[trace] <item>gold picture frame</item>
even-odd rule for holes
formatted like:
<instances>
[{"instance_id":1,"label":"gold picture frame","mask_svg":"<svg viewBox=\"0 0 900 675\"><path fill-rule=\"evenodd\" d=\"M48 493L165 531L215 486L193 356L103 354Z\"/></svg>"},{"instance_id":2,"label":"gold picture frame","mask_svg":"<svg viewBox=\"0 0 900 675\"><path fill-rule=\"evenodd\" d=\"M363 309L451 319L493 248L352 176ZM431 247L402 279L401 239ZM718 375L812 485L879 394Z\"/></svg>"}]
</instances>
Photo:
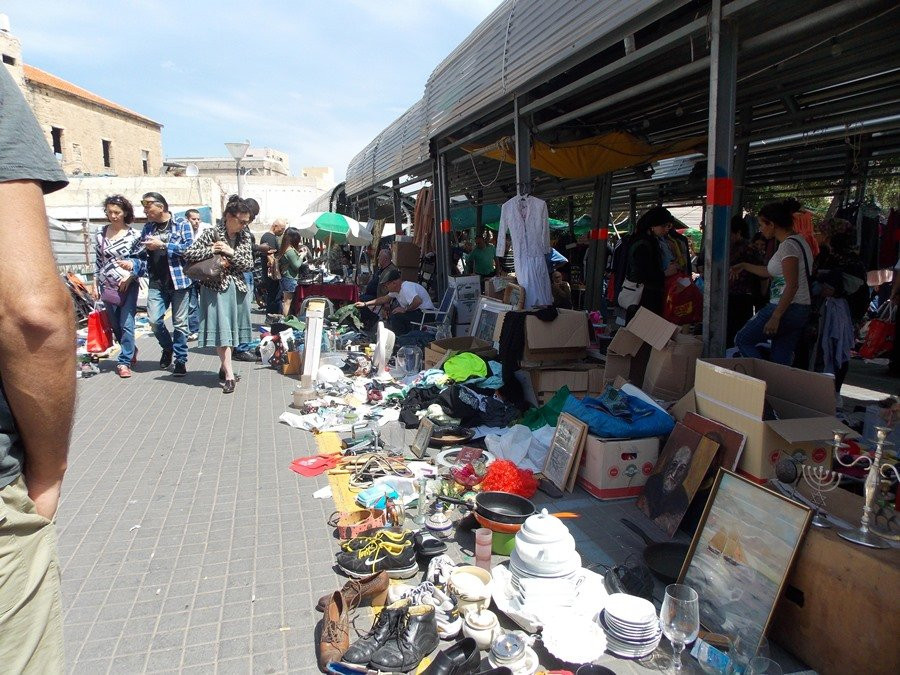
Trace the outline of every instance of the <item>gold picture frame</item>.
<instances>
[{"instance_id":1,"label":"gold picture frame","mask_svg":"<svg viewBox=\"0 0 900 675\"><path fill-rule=\"evenodd\" d=\"M588 432L588 425L572 416L566 413L561 413L558 419L557 425L541 474L561 491L565 490L570 482L570 475L572 471L577 472L578 468L576 461L582 453Z\"/></svg>"}]
</instances>

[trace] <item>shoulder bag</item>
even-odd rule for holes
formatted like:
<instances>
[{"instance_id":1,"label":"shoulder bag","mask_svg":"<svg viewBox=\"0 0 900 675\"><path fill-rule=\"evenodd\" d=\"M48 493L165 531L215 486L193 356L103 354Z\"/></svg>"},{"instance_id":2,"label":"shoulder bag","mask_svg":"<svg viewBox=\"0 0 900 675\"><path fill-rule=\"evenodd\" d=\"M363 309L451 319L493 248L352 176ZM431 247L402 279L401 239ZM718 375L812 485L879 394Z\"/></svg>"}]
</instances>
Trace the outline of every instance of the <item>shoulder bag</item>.
<instances>
[{"instance_id":1,"label":"shoulder bag","mask_svg":"<svg viewBox=\"0 0 900 675\"><path fill-rule=\"evenodd\" d=\"M214 252L211 257L195 262L185 264L183 269L186 276L195 281L217 283L227 271L228 263L226 256ZM212 237L216 236L214 230Z\"/></svg>"},{"instance_id":2,"label":"shoulder bag","mask_svg":"<svg viewBox=\"0 0 900 675\"><path fill-rule=\"evenodd\" d=\"M640 304L644 287L643 284L626 279L622 285L618 295L617 302L620 307L626 310L632 306Z\"/></svg>"}]
</instances>

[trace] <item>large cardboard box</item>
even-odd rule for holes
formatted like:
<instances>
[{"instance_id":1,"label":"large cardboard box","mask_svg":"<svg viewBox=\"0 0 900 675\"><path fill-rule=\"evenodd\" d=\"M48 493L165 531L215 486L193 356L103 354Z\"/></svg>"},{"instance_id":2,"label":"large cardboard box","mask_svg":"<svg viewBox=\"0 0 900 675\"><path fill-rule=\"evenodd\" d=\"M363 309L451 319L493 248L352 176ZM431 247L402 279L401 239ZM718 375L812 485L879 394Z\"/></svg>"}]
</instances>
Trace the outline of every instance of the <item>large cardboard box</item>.
<instances>
[{"instance_id":1,"label":"large cardboard box","mask_svg":"<svg viewBox=\"0 0 900 675\"><path fill-rule=\"evenodd\" d=\"M418 268L421 261L421 253L419 248L416 244L409 242L397 242L395 241L392 246L392 263L399 268L406 267L413 267Z\"/></svg>"},{"instance_id":2,"label":"large cardboard box","mask_svg":"<svg viewBox=\"0 0 900 675\"><path fill-rule=\"evenodd\" d=\"M697 337L679 333L679 327L642 307L627 325L619 330L610 342L607 350L604 382L609 384L619 376L633 383L640 383L642 389L655 398L669 401L679 399L693 387L695 363L702 353L702 341Z\"/></svg>"},{"instance_id":3,"label":"large cardboard box","mask_svg":"<svg viewBox=\"0 0 900 675\"><path fill-rule=\"evenodd\" d=\"M468 276L462 276L448 277L448 287L456 289L456 295L455 299L457 303L464 302L474 303L478 300L481 294L481 278L477 275L472 275Z\"/></svg>"},{"instance_id":4,"label":"large cardboard box","mask_svg":"<svg viewBox=\"0 0 900 675\"><path fill-rule=\"evenodd\" d=\"M681 415L692 408L697 412L746 434L747 442L738 467L740 471L760 483L774 476L774 467L781 458L799 453L805 456L805 462L828 469L831 465L833 429L850 430L834 417L835 405L834 381L831 376L792 368L757 359L735 358L731 359L701 359L697 361L694 390L678 403L673 412Z\"/></svg>"},{"instance_id":5,"label":"large cardboard box","mask_svg":"<svg viewBox=\"0 0 900 675\"><path fill-rule=\"evenodd\" d=\"M476 296L476 299L470 300L456 300L455 305L455 319L457 323L471 323L477 306L478 300Z\"/></svg>"},{"instance_id":6,"label":"large cardboard box","mask_svg":"<svg viewBox=\"0 0 900 675\"><path fill-rule=\"evenodd\" d=\"M648 477L652 472L658 460L660 441L658 437L635 439L602 439L592 435L588 435L578 474L578 482L587 492L601 500L627 498L639 495Z\"/></svg>"},{"instance_id":7,"label":"large cardboard box","mask_svg":"<svg viewBox=\"0 0 900 675\"><path fill-rule=\"evenodd\" d=\"M567 386L573 396L581 398L587 395L598 395L602 392L603 380L603 367L595 364L576 364L561 364L554 366L541 366L523 367L530 377L536 400L539 405L544 404L558 392L563 386Z\"/></svg>"},{"instance_id":8,"label":"large cardboard box","mask_svg":"<svg viewBox=\"0 0 900 675\"><path fill-rule=\"evenodd\" d=\"M465 336L434 341L426 347L423 360L426 367L432 367L439 362L449 352L470 352L487 359L495 359L498 355L491 343L477 338Z\"/></svg>"},{"instance_id":9,"label":"large cardboard box","mask_svg":"<svg viewBox=\"0 0 900 675\"><path fill-rule=\"evenodd\" d=\"M562 309L554 321L543 321L532 315L526 316L525 327L525 347L522 360L526 362L538 363L560 361L578 361L585 358L590 341L586 312Z\"/></svg>"}]
</instances>

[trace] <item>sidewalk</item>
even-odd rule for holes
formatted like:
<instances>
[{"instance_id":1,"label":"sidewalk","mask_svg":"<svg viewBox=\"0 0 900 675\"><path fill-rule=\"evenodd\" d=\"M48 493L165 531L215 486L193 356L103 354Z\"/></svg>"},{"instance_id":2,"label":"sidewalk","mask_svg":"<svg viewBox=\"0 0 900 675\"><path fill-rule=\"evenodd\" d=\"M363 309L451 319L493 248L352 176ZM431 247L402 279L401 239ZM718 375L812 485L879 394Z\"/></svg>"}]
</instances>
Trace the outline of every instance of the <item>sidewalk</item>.
<instances>
[{"instance_id":1,"label":"sidewalk","mask_svg":"<svg viewBox=\"0 0 900 675\"><path fill-rule=\"evenodd\" d=\"M68 472L58 518L67 664L71 673L197 672L240 673L315 672L314 629L320 617L313 607L315 599L343 583L332 571L333 554L326 519L332 508L331 500L314 500L311 493L328 483L325 478L301 478L287 468L292 458L313 452L313 436L278 423L277 418L286 408L295 381L259 364L234 362L242 379L233 395L223 395L217 379L218 361L213 349L190 349L187 378L179 379L158 368L159 349L153 336L138 339L140 362L130 380L122 380L113 373L114 363L102 363L103 373L78 383L79 398Z\"/></svg>"}]
</instances>

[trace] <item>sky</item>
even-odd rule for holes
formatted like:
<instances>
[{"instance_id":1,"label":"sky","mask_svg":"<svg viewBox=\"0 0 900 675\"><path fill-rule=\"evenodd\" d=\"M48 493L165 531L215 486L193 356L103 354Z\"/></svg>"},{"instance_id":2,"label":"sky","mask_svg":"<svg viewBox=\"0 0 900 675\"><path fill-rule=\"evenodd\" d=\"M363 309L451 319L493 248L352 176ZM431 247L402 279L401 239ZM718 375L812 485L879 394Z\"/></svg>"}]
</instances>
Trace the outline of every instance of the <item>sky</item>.
<instances>
[{"instance_id":1,"label":"sky","mask_svg":"<svg viewBox=\"0 0 900 675\"><path fill-rule=\"evenodd\" d=\"M499 4L501 0L317 0L238 2L230 0L2 0L0 12L9 15L11 32L22 40L23 62L47 71L163 124L163 152L166 157L227 156L224 142L250 140L253 147L272 147L289 153L292 173L304 166L333 166L337 180L343 180L348 161L423 95L425 82L433 70Z\"/></svg>"}]
</instances>

